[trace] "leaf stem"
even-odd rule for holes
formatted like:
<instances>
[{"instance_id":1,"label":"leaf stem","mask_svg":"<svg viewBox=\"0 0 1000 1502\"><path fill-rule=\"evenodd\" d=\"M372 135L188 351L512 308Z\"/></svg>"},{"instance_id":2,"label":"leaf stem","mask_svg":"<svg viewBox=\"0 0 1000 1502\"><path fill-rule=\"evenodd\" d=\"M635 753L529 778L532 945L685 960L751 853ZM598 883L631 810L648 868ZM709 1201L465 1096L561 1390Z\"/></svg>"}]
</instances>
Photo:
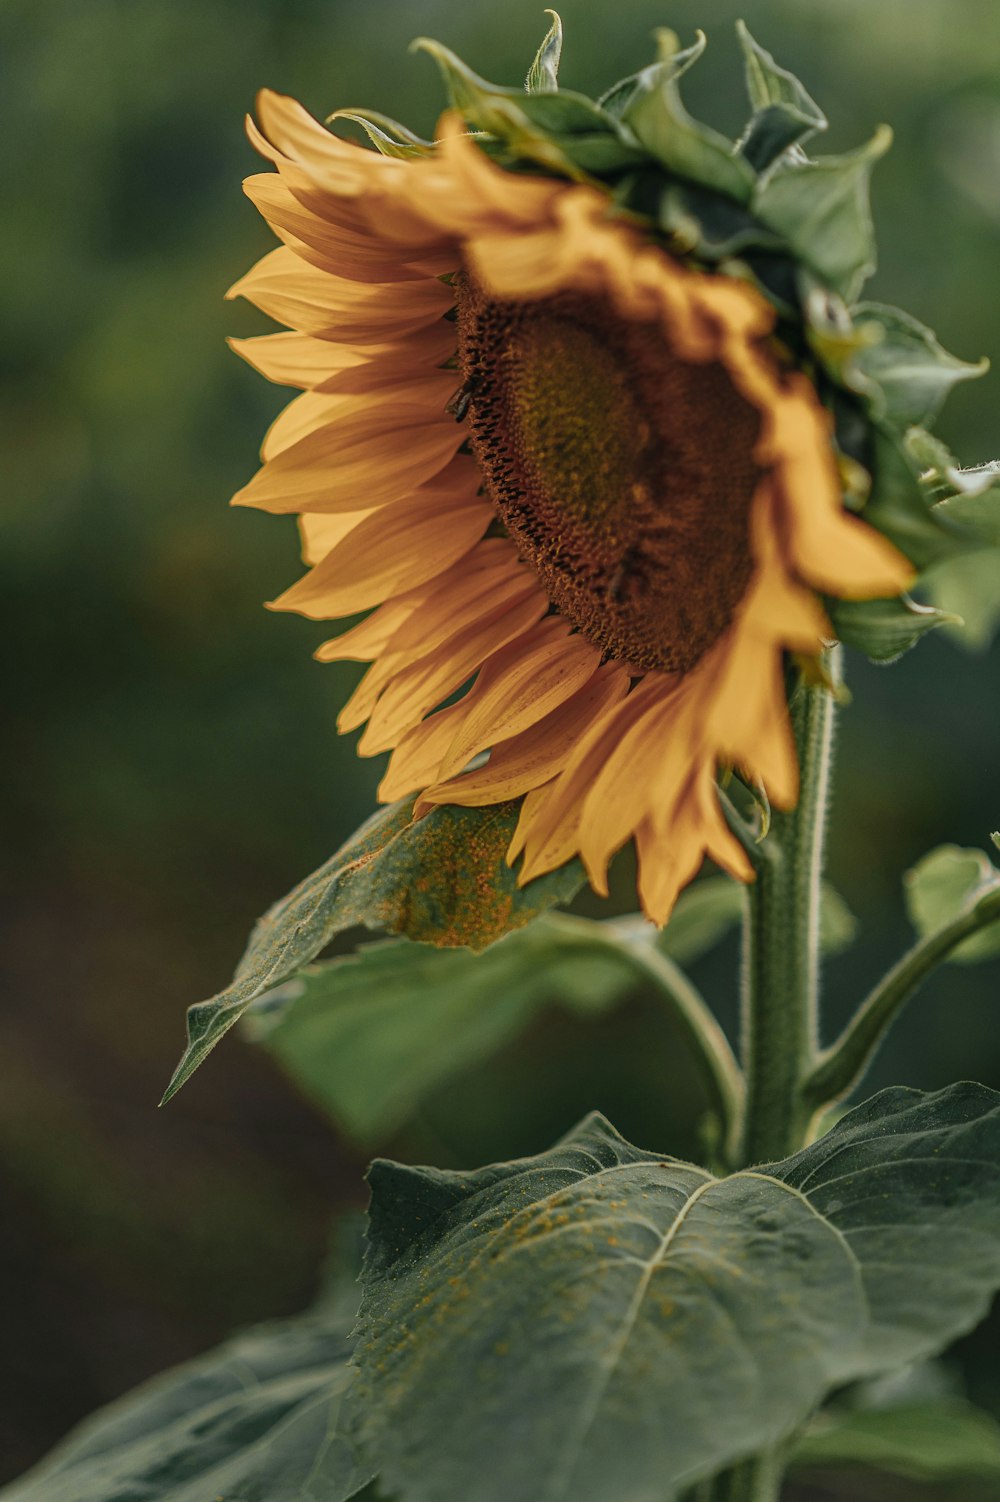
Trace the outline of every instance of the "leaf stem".
<instances>
[{"instance_id":1,"label":"leaf stem","mask_svg":"<svg viewBox=\"0 0 1000 1502\"><path fill-rule=\"evenodd\" d=\"M747 1085L740 1158L744 1164L780 1159L803 1144L811 1113L803 1094L803 1082L813 1071L817 1047L817 1024L820 886L836 700L829 686L802 682L789 705L801 773L798 803L790 812L774 812L768 836L760 845L756 881L749 889L744 935L743 984L743 1054ZM839 683L839 652L834 648L829 663L831 681Z\"/></svg>"},{"instance_id":2,"label":"leaf stem","mask_svg":"<svg viewBox=\"0 0 1000 1502\"><path fill-rule=\"evenodd\" d=\"M778 1450L769 1450L761 1453L719 1475L694 1494L693 1502L734 1502L779 1502L784 1465L783 1453Z\"/></svg>"},{"instance_id":3,"label":"leaf stem","mask_svg":"<svg viewBox=\"0 0 1000 1502\"><path fill-rule=\"evenodd\" d=\"M611 953L631 967L652 989L680 1026L711 1099L721 1118L728 1161L734 1149L743 1112L744 1086L742 1071L724 1032L697 987L677 964L658 949L647 936L633 937L611 925L596 925L588 920L561 913L548 918L577 938L582 947Z\"/></svg>"},{"instance_id":4,"label":"leaf stem","mask_svg":"<svg viewBox=\"0 0 1000 1502\"><path fill-rule=\"evenodd\" d=\"M641 975L651 983L680 1026L701 1070L703 1079L721 1116L727 1161L732 1161L744 1104L745 1086L742 1072L723 1030L696 986L674 961L650 944L619 939L614 942L618 950Z\"/></svg>"},{"instance_id":5,"label":"leaf stem","mask_svg":"<svg viewBox=\"0 0 1000 1502\"><path fill-rule=\"evenodd\" d=\"M969 909L919 941L875 986L838 1039L820 1053L804 1087L811 1110L816 1112L848 1094L863 1078L886 1034L906 1003L927 977L968 936L1000 920L1000 893L999 889L982 898Z\"/></svg>"}]
</instances>

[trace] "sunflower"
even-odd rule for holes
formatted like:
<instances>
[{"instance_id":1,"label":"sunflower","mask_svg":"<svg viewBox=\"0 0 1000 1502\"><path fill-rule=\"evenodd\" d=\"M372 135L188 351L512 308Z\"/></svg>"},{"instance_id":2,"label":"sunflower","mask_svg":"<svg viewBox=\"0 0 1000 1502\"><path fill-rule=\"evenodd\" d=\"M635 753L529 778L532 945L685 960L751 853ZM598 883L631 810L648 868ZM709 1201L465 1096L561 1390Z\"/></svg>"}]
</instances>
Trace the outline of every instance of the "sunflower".
<instances>
[{"instance_id":1,"label":"sunflower","mask_svg":"<svg viewBox=\"0 0 1000 1502\"><path fill-rule=\"evenodd\" d=\"M777 808L795 804L798 770L785 691L788 654L816 659L833 637L828 601L894 597L913 580L913 566L886 536L844 506L830 416L812 380L777 333L775 304L749 278L700 266L618 204L599 182L501 166L456 110L443 115L434 145L384 155L336 136L291 99L264 91L250 139L277 171L250 177L245 189L282 242L232 288L289 330L232 343L267 378L302 389L265 436L262 468L233 501L299 517L308 572L273 604L323 621L369 613L316 655L371 663L337 722L341 732L364 726L359 754L392 753L378 795L384 802L417 793L417 809L523 800L509 856L524 883L580 855L594 889L606 894L609 859L634 838L643 911L660 924L706 854L742 881L753 876L745 850L727 825L715 782L721 765L762 786Z\"/></svg>"}]
</instances>

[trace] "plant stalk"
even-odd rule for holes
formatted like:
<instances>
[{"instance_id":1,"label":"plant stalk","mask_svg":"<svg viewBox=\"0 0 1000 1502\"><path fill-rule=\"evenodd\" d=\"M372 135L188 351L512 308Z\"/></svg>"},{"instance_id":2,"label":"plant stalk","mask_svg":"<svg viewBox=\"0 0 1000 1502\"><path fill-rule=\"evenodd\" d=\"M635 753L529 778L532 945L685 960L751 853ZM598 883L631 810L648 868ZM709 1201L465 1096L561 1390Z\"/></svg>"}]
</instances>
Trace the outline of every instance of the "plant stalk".
<instances>
[{"instance_id":1,"label":"plant stalk","mask_svg":"<svg viewBox=\"0 0 1000 1502\"><path fill-rule=\"evenodd\" d=\"M818 1030L819 907L827 799L829 792L835 698L829 687L802 683L793 697L790 709L800 769L800 793L795 809L773 813L769 831L760 848L756 882L749 888L743 959L743 1053L747 1087L740 1160L747 1165L782 1158L803 1145L812 1113L803 1087L815 1064ZM839 680L839 655L835 648L828 661L832 680Z\"/></svg>"},{"instance_id":2,"label":"plant stalk","mask_svg":"<svg viewBox=\"0 0 1000 1502\"><path fill-rule=\"evenodd\" d=\"M693 1502L779 1502L784 1465L783 1452L770 1449L728 1470L705 1484L705 1489L694 1494Z\"/></svg>"}]
</instances>

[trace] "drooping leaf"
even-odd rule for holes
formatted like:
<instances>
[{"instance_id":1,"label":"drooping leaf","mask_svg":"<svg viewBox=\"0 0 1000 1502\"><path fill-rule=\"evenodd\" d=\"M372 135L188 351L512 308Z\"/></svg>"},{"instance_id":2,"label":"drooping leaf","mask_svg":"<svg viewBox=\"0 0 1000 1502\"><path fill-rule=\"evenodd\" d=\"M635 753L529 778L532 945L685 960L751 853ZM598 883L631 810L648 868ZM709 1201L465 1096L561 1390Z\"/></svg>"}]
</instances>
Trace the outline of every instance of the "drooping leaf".
<instances>
[{"instance_id":1,"label":"drooping leaf","mask_svg":"<svg viewBox=\"0 0 1000 1502\"><path fill-rule=\"evenodd\" d=\"M970 364L953 357L939 344L932 331L904 311L877 303L862 303L852 311L857 328L872 335L862 340L851 362L848 379L872 399L876 415L902 428L933 423L947 394L956 383L982 376L988 368L988 360Z\"/></svg>"},{"instance_id":2,"label":"drooping leaf","mask_svg":"<svg viewBox=\"0 0 1000 1502\"><path fill-rule=\"evenodd\" d=\"M609 1009L639 983L626 955L599 941L603 925L548 914L477 955L468 950L438 950L401 939L365 947L356 954L307 970L295 981L258 1001L245 1018L253 1038L270 1049L303 1089L357 1141L371 1145L380 1142L450 1078L497 1052L547 1007L557 1005L590 1016Z\"/></svg>"},{"instance_id":3,"label":"drooping leaf","mask_svg":"<svg viewBox=\"0 0 1000 1502\"><path fill-rule=\"evenodd\" d=\"M743 21L737 21L737 31L743 54L747 87L754 113L740 141L740 150L756 171L763 172L787 155L792 161L805 161L800 144L827 127L826 117L796 77L778 65L772 56L756 42Z\"/></svg>"},{"instance_id":4,"label":"drooping leaf","mask_svg":"<svg viewBox=\"0 0 1000 1502\"><path fill-rule=\"evenodd\" d=\"M875 246L869 201L869 180L873 163L886 152L891 142L891 132L883 126L865 146L848 155L822 158L788 167L761 180L750 205L763 223L784 237L798 256L849 302L855 299L862 284L875 268Z\"/></svg>"},{"instance_id":5,"label":"drooping leaf","mask_svg":"<svg viewBox=\"0 0 1000 1502\"><path fill-rule=\"evenodd\" d=\"M690 50L663 59L635 76L631 93L620 110L621 121L639 141L671 174L724 194L742 204L749 202L755 181L753 169L724 136L692 118L683 106L676 79L703 49L704 41L699 35L698 51Z\"/></svg>"},{"instance_id":6,"label":"drooping leaf","mask_svg":"<svg viewBox=\"0 0 1000 1502\"><path fill-rule=\"evenodd\" d=\"M826 601L827 610L839 640L847 646L863 652L874 662L891 663L914 646L928 632L944 625L962 625L961 617L937 608L917 604L905 594L896 598L859 601L849 601L831 598Z\"/></svg>"},{"instance_id":7,"label":"drooping leaf","mask_svg":"<svg viewBox=\"0 0 1000 1502\"><path fill-rule=\"evenodd\" d=\"M347 1406L353 1375L348 1363L350 1317L331 1319L322 1310L315 1314L263 1325L242 1333L218 1349L157 1378L86 1421L31 1473L0 1493L4 1502L213 1502L342 1502L364 1495L372 1474L359 1461L349 1434Z\"/></svg>"},{"instance_id":8,"label":"drooping leaf","mask_svg":"<svg viewBox=\"0 0 1000 1502\"><path fill-rule=\"evenodd\" d=\"M973 1478L1000 1480L1000 1426L992 1417L962 1400L951 1399L947 1402L863 1410L840 1408L828 1410L816 1417L797 1444L790 1463L794 1472L862 1466L917 1481L944 1482Z\"/></svg>"},{"instance_id":9,"label":"drooping leaf","mask_svg":"<svg viewBox=\"0 0 1000 1502\"><path fill-rule=\"evenodd\" d=\"M521 888L504 858L517 820L518 804L508 803L482 808L439 807L415 821L412 797L377 812L334 856L273 907L257 924L230 986L211 999L188 1009L188 1045L163 1099L171 1098L255 998L286 980L317 956L337 934L357 925L398 934L432 945L481 949L558 902L568 901L583 883L583 870L576 861Z\"/></svg>"},{"instance_id":10,"label":"drooping leaf","mask_svg":"<svg viewBox=\"0 0 1000 1502\"><path fill-rule=\"evenodd\" d=\"M912 922L919 936L924 937L966 912L986 911L985 904L996 913L996 921L963 941L948 956L949 962L974 963L1000 955L1000 873L982 850L963 849L955 845L944 845L928 853L904 878L907 907Z\"/></svg>"},{"instance_id":11,"label":"drooping leaf","mask_svg":"<svg viewBox=\"0 0 1000 1502\"><path fill-rule=\"evenodd\" d=\"M552 23L537 52L526 78L525 88L528 93L555 92L558 88L558 73L563 42L563 34L561 18L556 11L550 9L545 12L552 18Z\"/></svg>"},{"instance_id":12,"label":"drooping leaf","mask_svg":"<svg viewBox=\"0 0 1000 1502\"><path fill-rule=\"evenodd\" d=\"M462 1174L377 1162L372 1168L372 1210L358 1353L366 1440L388 1486L416 1502L461 1495L463 1502L509 1502L509 1497L544 1496L548 1502L667 1502L699 1478L791 1434L834 1386L934 1353L981 1318L1000 1279L1000 1096L969 1084L932 1095L892 1089L844 1116L821 1141L784 1162L717 1180L701 1169L631 1147L599 1117L590 1117L557 1147L534 1158Z\"/></svg>"}]
</instances>

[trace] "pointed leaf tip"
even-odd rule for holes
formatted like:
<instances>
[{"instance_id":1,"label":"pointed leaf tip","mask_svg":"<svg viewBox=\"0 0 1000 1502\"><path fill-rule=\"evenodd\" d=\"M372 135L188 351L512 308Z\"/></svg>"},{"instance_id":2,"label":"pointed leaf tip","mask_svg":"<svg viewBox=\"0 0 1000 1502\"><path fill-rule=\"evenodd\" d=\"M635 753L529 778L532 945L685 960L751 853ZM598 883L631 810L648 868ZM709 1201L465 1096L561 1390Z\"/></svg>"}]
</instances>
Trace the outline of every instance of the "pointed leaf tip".
<instances>
[{"instance_id":1,"label":"pointed leaf tip","mask_svg":"<svg viewBox=\"0 0 1000 1502\"><path fill-rule=\"evenodd\" d=\"M558 88L558 74L563 42L563 29L561 17L554 9L546 9L545 14L552 18L552 23L540 46L527 75L525 86L526 93L556 92Z\"/></svg>"}]
</instances>

